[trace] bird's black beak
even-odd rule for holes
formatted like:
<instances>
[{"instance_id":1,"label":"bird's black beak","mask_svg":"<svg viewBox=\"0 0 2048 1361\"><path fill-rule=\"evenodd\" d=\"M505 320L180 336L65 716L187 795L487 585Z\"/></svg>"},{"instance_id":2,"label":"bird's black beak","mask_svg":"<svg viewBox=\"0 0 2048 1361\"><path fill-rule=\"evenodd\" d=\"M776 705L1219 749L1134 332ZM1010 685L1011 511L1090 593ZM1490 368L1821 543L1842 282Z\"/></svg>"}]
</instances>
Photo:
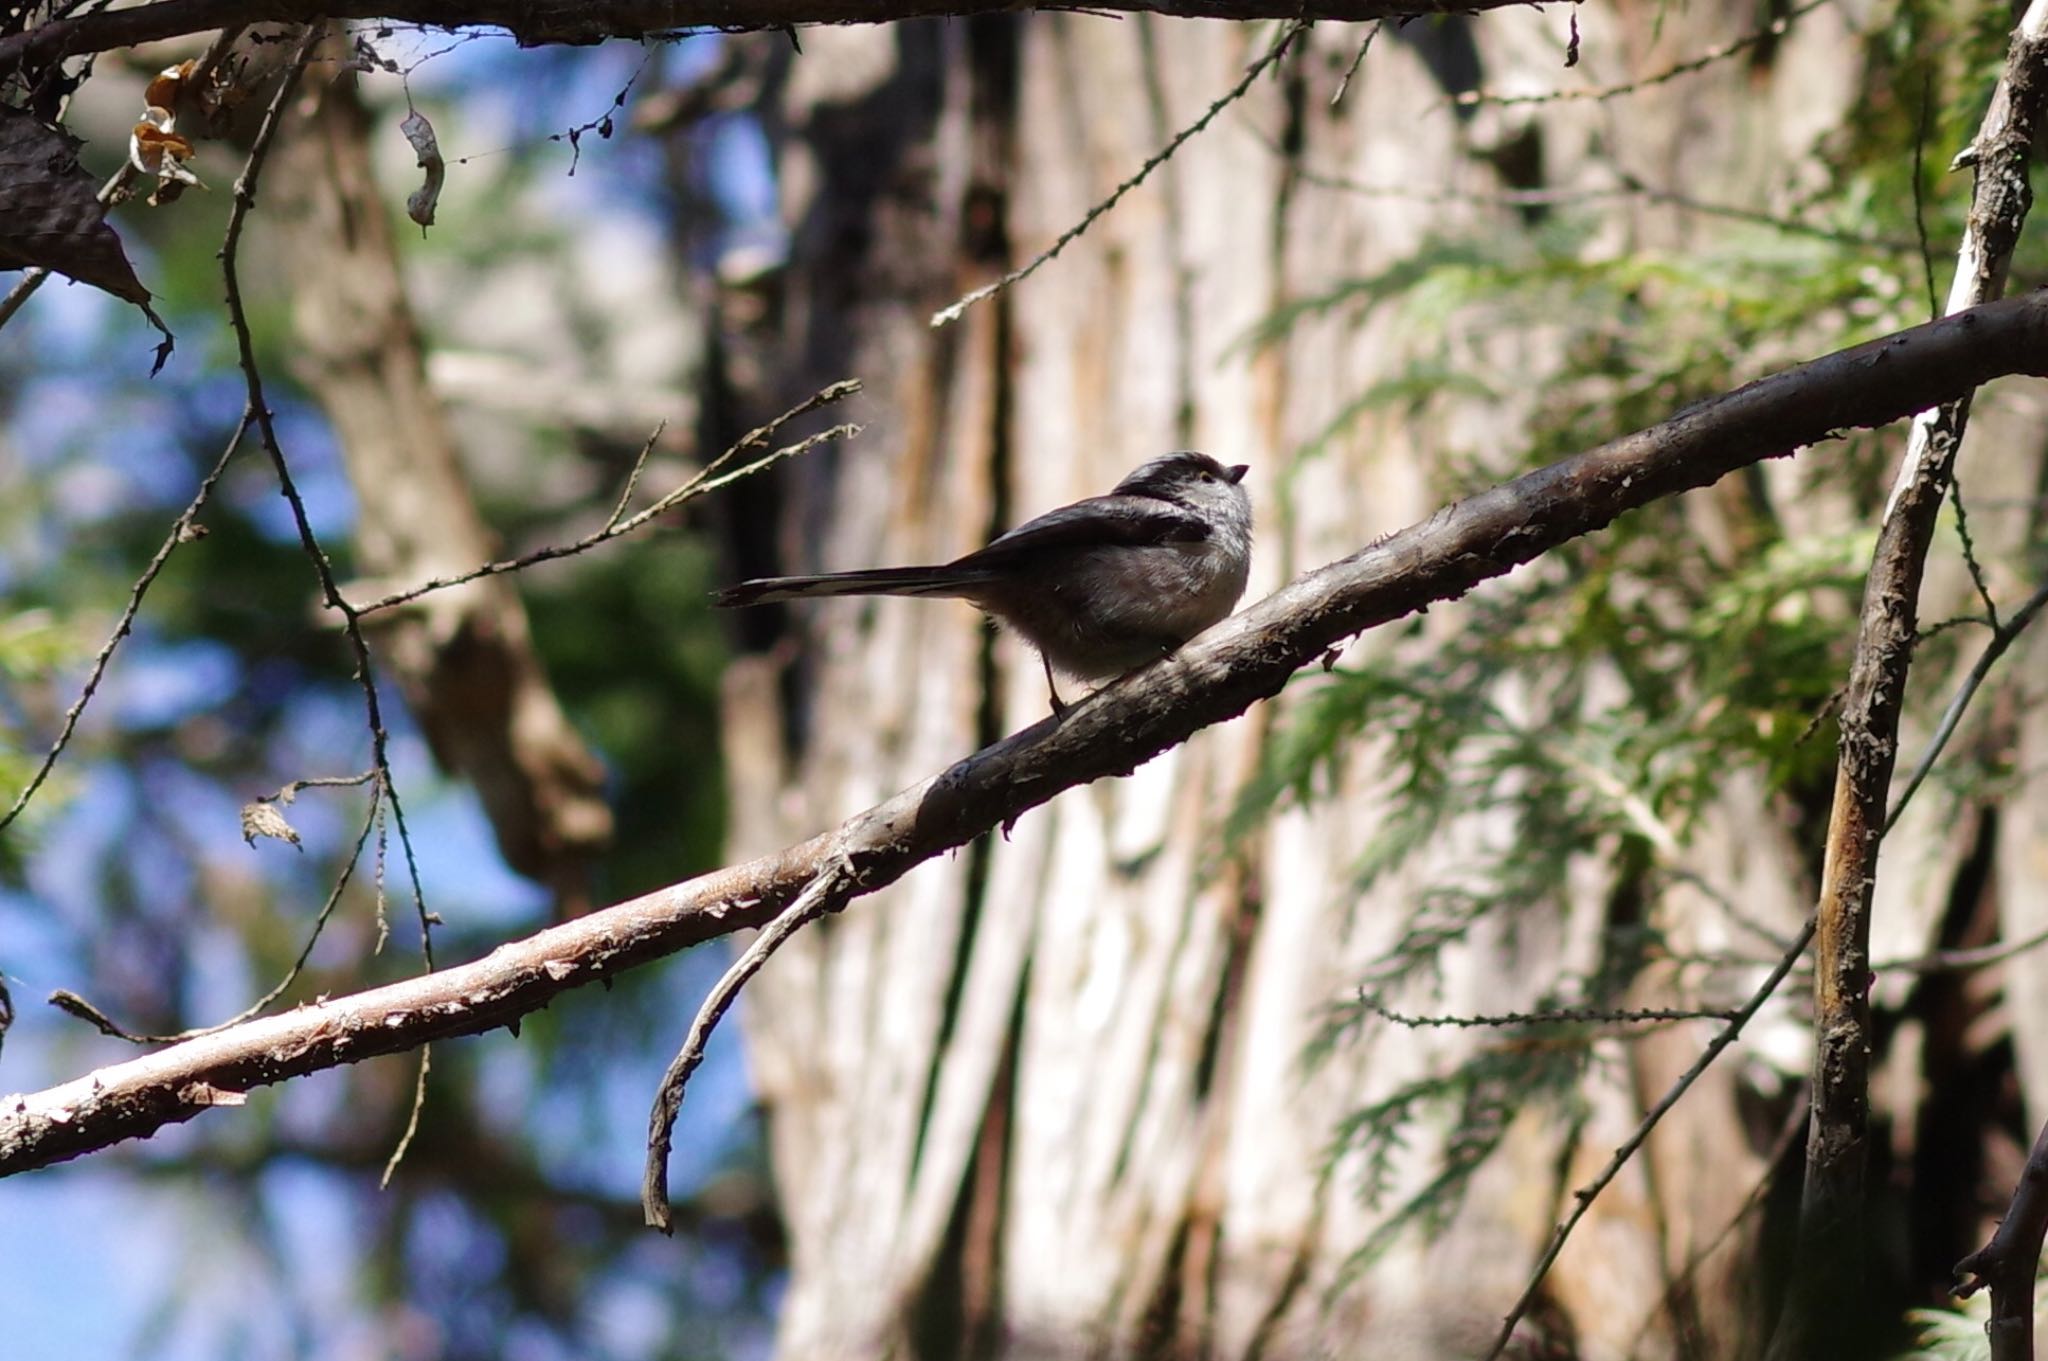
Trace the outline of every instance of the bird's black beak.
<instances>
[{"instance_id":1,"label":"bird's black beak","mask_svg":"<svg viewBox=\"0 0 2048 1361\"><path fill-rule=\"evenodd\" d=\"M1228 481L1233 484L1239 483L1249 470L1249 465L1240 464L1228 466L1225 470Z\"/></svg>"}]
</instances>

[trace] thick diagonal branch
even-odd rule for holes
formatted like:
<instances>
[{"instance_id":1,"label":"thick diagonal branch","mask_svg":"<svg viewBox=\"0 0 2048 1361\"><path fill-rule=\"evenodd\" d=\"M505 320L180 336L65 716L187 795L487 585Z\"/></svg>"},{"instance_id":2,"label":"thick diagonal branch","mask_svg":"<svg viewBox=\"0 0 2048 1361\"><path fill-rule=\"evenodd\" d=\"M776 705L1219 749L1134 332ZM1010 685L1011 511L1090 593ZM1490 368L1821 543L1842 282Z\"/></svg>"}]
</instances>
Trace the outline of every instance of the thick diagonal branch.
<instances>
[{"instance_id":1,"label":"thick diagonal branch","mask_svg":"<svg viewBox=\"0 0 2048 1361\"><path fill-rule=\"evenodd\" d=\"M1227 0L1092 0L1085 5L1007 0L158 0L151 4L85 13L52 21L0 42L0 72L239 24L320 22L326 20L379 19L439 28L491 27L508 31L523 45L588 44L616 37L635 38L687 30L762 31L804 25L874 23L926 17L960 17L1043 8L1111 13L1155 13L1183 18L1370 21L1439 12L1464 13L1523 4L1528 0Z\"/></svg>"},{"instance_id":2,"label":"thick diagonal branch","mask_svg":"<svg viewBox=\"0 0 2048 1361\"><path fill-rule=\"evenodd\" d=\"M564 991L717 936L772 921L837 854L867 892L1081 784L1129 771L1162 751L1278 692L1296 671L1348 637L1462 593L1642 505L1853 428L1888 423L2008 373L2048 374L2048 293L1981 308L1807 363L1697 406L1668 421L1486 491L1295 582L1145 671L992 746L808 842L647 895L504 946L476 962L251 1023L35 1093L0 1098L0 1174L22 1171L142 1136L250 1087L517 1021Z\"/></svg>"}]
</instances>

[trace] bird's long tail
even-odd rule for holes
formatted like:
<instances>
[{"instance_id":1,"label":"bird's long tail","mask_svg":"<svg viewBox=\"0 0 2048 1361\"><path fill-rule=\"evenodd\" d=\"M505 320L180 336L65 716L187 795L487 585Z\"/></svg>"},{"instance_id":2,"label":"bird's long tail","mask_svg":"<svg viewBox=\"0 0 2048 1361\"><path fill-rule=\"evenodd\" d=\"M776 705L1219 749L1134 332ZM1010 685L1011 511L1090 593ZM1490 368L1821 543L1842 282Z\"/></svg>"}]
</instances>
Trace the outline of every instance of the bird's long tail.
<instances>
[{"instance_id":1,"label":"bird's long tail","mask_svg":"<svg viewBox=\"0 0 2048 1361\"><path fill-rule=\"evenodd\" d=\"M982 578L950 567L917 566L817 575L754 579L713 593L714 604L724 607L743 607L801 598L861 595L901 595L968 598Z\"/></svg>"}]
</instances>

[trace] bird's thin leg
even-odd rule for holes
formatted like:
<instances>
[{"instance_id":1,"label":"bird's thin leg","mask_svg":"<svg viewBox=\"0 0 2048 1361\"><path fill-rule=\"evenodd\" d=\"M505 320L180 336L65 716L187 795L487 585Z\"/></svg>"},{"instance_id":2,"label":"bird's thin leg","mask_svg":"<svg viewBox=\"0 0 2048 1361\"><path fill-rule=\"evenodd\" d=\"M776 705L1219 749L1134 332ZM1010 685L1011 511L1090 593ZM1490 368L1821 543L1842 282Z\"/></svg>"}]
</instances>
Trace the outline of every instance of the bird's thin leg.
<instances>
[{"instance_id":1,"label":"bird's thin leg","mask_svg":"<svg viewBox=\"0 0 2048 1361\"><path fill-rule=\"evenodd\" d=\"M1058 694L1053 672L1048 658L1041 654L1041 660L1050 695L1052 710L1055 717L1062 717L1069 707Z\"/></svg>"}]
</instances>

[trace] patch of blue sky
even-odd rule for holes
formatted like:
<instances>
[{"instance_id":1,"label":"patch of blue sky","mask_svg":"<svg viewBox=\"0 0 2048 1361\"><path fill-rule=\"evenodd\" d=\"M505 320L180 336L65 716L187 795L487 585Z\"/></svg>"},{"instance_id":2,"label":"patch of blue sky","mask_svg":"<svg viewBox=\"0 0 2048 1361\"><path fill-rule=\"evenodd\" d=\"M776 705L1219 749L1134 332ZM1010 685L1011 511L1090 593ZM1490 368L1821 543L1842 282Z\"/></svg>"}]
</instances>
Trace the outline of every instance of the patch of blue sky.
<instances>
[{"instance_id":1,"label":"patch of blue sky","mask_svg":"<svg viewBox=\"0 0 2048 1361\"><path fill-rule=\"evenodd\" d=\"M670 1337L674 1327L675 1305L673 1288L664 1291L655 1282L627 1277L599 1279L581 1311L586 1325L582 1331L606 1356L635 1357L658 1355Z\"/></svg>"},{"instance_id":2,"label":"patch of blue sky","mask_svg":"<svg viewBox=\"0 0 2048 1361\"><path fill-rule=\"evenodd\" d=\"M100 718L131 730L166 728L196 713L215 708L229 700L238 690L242 673L237 653L223 643L200 639L172 641L153 637L144 625L119 654L117 664L109 670L97 704Z\"/></svg>"},{"instance_id":3,"label":"patch of blue sky","mask_svg":"<svg viewBox=\"0 0 2048 1361\"><path fill-rule=\"evenodd\" d=\"M711 189L722 211L742 228L764 223L780 224L778 195L769 144L758 119L748 112L721 115L710 121L711 141L707 162Z\"/></svg>"},{"instance_id":4,"label":"patch of blue sky","mask_svg":"<svg viewBox=\"0 0 2048 1361\"><path fill-rule=\"evenodd\" d=\"M45 905L36 894L18 889L0 888L0 940L6 941L5 976L16 993L17 1023L24 1023L37 1013L22 1006L28 996L44 995L74 977L76 937L51 919ZM11 1088L21 1081L18 1070L0 1080ZM4 1054L9 1068L24 1050L18 1047Z\"/></svg>"},{"instance_id":5,"label":"patch of blue sky","mask_svg":"<svg viewBox=\"0 0 2048 1361\"><path fill-rule=\"evenodd\" d=\"M254 978L245 940L231 926L202 921L185 930L180 940L185 994L191 1000L189 1021L196 1025L215 1025L237 1015L272 985L275 980Z\"/></svg>"},{"instance_id":6,"label":"patch of blue sky","mask_svg":"<svg viewBox=\"0 0 2048 1361\"><path fill-rule=\"evenodd\" d=\"M409 778L401 771L396 776L419 863L420 878L428 909L445 917L464 931L483 928L496 933L538 926L551 900L544 888L510 870L500 854L488 820L471 786L438 779ZM410 884L399 865L387 873L387 883L410 904ZM392 851L399 854L394 833Z\"/></svg>"},{"instance_id":7,"label":"patch of blue sky","mask_svg":"<svg viewBox=\"0 0 2048 1361\"><path fill-rule=\"evenodd\" d=\"M281 1277L292 1283L299 1308L326 1334L343 1325L359 1307L354 1270L362 1251L364 1231L360 1175L340 1172L313 1161L287 1157L270 1162L259 1175L259 1187L274 1224L274 1237L283 1257Z\"/></svg>"},{"instance_id":8,"label":"patch of blue sky","mask_svg":"<svg viewBox=\"0 0 2048 1361\"><path fill-rule=\"evenodd\" d=\"M313 533L331 552L354 528L358 508L330 427L318 413L299 403L279 403L274 420L278 440ZM259 447L253 445L246 453L266 464L260 475L236 478L231 494L238 509L248 516L259 532L272 542L294 544L301 542L297 519Z\"/></svg>"},{"instance_id":9,"label":"patch of blue sky","mask_svg":"<svg viewBox=\"0 0 2048 1361\"><path fill-rule=\"evenodd\" d=\"M161 1354L154 1346L137 1350L138 1335L158 1296L142 1284L162 1281L165 1265L159 1234L182 1236L190 1230L161 1212L135 1178L110 1174L104 1167L80 1165L0 1181L0 1220L17 1230L0 1235L0 1281L4 1281L6 1352L24 1358L96 1358ZM89 1306L80 1287L83 1282L100 1282L104 1288L91 1290ZM66 1302L70 1307L46 1307L46 1303Z\"/></svg>"},{"instance_id":10,"label":"patch of blue sky","mask_svg":"<svg viewBox=\"0 0 2048 1361\"><path fill-rule=\"evenodd\" d=\"M69 367L102 359L110 332L119 331L117 313L125 313L142 330L150 329L139 310L99 289L58 276L47 280L9 328L20 327L20 342L27 356L7 356L6 348L0 348L0 359L30 357L37 368Z\"/></svg>"},{"instance_id":11,"label":"patch of blue sky","mask_svg":"<svg viewBox=\"0 0 2048 1361\"><path fill-rule=\"evenodd\" d=\"M136 809L137 791L129 775L108 762L77 762L70 767L74 791L65 806L45 827L42 842L24 868L28 891L75 926L98 925L105 863L122 843L123 830L130 822Z\"/></svg>"}]
</instances>

